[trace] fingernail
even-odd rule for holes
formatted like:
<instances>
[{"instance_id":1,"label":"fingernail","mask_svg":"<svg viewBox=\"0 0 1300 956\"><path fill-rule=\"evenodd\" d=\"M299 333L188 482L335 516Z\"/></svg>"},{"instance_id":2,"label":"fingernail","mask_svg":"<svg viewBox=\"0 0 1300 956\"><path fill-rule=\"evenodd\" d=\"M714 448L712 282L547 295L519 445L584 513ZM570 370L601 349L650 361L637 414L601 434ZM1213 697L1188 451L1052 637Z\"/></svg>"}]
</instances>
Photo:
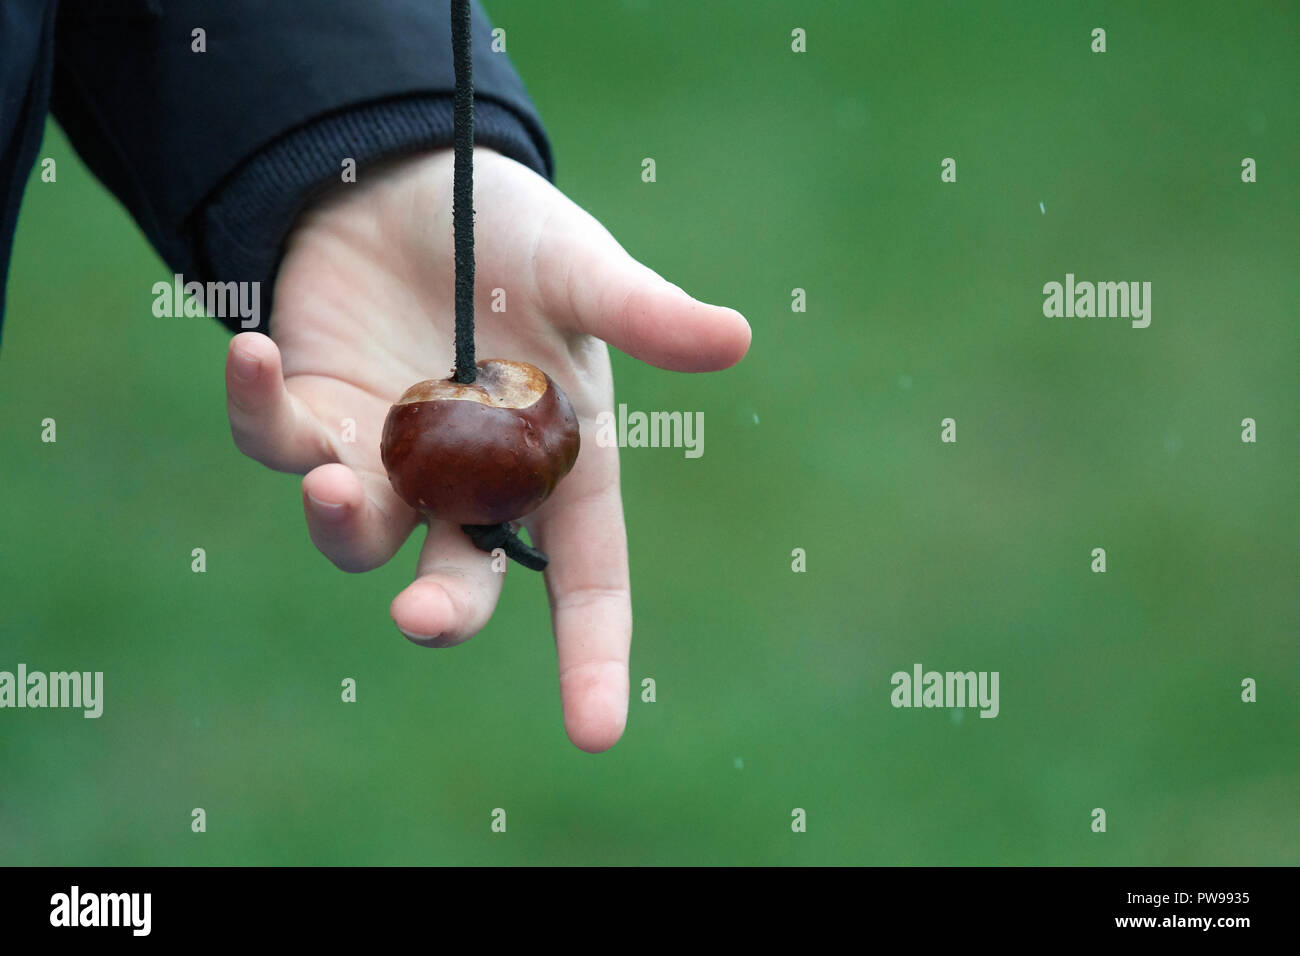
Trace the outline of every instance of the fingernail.
<instances>
[{"instance_id":1,"label":"fingernail","mask_svg":"<svg viewBox=\"0 0 1300 956\"><path fill-rule=\"evenodd\" d=\"M398 629L406 638L419 645L432 648L442 648L449 645L444 635L440 634L434 635L423 635L415 634L404 629L399 626Z\"/></svg>"},{"instance_id":2,"label":"fingernail","mask_svg":"<svg viewBox=\"0 0 1300 956\"><path fill-rule=\"evenodd\" d=\"M233 354L232 365L233 376L238 380L244 382L252 380L256 375L260 367L260 359L236 347Z\"/></svg>"},{"instance_id":3,"label":"fingernail","mask_svg":"<svg viewBox=\"0 0 1300 956\"><path fill-rule=\"evenodd\" d=\"M322 517L329 519L336 519L341 516L345 508L344 503L333 503L322 501L308 493L307 497L314 509L318 511Z\"/></svg>"}]
</instances>

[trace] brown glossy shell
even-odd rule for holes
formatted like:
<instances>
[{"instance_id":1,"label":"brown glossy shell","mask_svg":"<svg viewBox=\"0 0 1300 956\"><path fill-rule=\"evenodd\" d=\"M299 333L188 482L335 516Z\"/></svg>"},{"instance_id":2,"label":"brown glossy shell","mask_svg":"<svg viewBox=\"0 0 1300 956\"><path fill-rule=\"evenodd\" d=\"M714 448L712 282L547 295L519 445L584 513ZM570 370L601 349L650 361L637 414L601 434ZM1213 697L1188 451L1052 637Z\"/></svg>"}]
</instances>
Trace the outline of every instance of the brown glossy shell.
<instances>
[{"instance_id":1,"label":"brown glossy shell","mask_svg":"<svg viewBox=\"0 0 1300 956\"><path fill-rule=\"evenodd\" d=\"M478 380L470 386L432 379L413 386L390 410L382 433L381 457L394 490L407 504L431 516L461 524L494 524L517 519L539 507L573 466L580 447L578 420L566 396L545 373L526 363L486 360L478 363Z\"/></svg>"}]
</instances>

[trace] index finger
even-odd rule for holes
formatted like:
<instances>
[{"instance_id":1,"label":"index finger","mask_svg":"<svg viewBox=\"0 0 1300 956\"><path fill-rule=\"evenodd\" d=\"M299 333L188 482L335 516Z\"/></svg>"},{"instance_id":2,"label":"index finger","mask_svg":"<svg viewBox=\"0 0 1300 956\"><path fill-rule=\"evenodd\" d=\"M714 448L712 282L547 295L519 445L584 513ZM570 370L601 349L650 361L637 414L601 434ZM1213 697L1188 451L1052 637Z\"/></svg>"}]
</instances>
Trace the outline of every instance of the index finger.
<instances>
[{"instance_id":1,"label":"index finger","mask_svg":"<svg viewBox=\"0 0 1300 956\"><path fill-rule=\"evenodd\" d=\"M626 725L629 685L628 669L632 626L627 548L619 481L617 448L600 446L586 434L583 451L573 471L528 526L536 544L549 554L550 562L545 574L554 627L565 729L571 741L582 750L595 753L610 749L620 738Z\"/></svg>"}]
</instances>

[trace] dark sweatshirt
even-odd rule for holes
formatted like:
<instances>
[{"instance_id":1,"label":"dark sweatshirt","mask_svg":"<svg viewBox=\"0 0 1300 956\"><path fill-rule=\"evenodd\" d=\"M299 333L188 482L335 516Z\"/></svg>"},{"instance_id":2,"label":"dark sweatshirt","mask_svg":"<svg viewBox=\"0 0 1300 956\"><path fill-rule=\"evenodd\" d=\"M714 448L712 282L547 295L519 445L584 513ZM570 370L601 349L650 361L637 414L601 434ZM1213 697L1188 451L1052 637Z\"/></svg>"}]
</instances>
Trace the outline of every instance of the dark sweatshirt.
<instances>
[{"instance_id":1,"label":"dark sweatshirt","mask_svg":"<svg viewBox=\"0 0 1300 956\"><path fill-rule=\"evenodd\" d=\"M365 164L453 142L449 0L0 0L0 322L4 313L4 287L22 193L37 156L47 114L51 109L87 166L118 197L167 264L187 282L261 282L264 327L283 243L297 213L320 188L341 181L345 157ZM475 138L552 179L553 161L539 115L504 53L492 53L491 24L475 2L474 33ZM207 52L195 52L199 29ZM223 320L235 330L238 315Z\"/></svg>"}]
</instances>

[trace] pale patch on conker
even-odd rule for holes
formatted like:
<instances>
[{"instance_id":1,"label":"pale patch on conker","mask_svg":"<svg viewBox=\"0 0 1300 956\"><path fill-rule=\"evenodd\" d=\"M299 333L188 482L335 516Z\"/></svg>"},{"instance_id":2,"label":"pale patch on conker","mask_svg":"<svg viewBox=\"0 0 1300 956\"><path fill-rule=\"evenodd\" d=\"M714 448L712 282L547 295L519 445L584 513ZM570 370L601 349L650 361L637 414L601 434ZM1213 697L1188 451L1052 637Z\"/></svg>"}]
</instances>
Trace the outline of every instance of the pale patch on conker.
<instances>
[{"instance_id":1,"label":"pale patch on conker","mask_svg":"<svg viewBox=\"0 0 1300 956\"><path fill-rule=\"evenodd\" d=\"M426 401L454 400L469 401L501 408L523 409L529 407L541 398L547 388L546 375L530 364L500 359L489 359L478 362L475 383L464 384L448 379L422 381L408 388L396 404L400 405Z\"/></svg>"}]
</instances>

